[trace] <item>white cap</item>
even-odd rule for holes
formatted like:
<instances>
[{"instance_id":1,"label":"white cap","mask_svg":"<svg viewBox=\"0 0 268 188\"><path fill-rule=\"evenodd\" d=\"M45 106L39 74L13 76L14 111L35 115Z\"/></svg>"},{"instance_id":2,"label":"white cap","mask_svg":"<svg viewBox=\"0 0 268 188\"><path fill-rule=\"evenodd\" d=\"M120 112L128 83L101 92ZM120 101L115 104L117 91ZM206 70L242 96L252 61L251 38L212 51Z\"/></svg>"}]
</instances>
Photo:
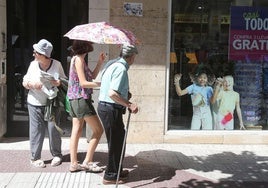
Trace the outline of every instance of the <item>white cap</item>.
<instances>
[{"instance_id":1,"label":"white cap","mask_svg":"<svg viewBox=\"0 0 268 188\"><path fill-rule=\"evenodd\" d=\"M51 53L53 49L53 47L51 43L45 39L41 39L38 43L33 45L34 50L39 53L46 56L46 57L50 57L51 55Z\"/></svg>"}]
</instances>

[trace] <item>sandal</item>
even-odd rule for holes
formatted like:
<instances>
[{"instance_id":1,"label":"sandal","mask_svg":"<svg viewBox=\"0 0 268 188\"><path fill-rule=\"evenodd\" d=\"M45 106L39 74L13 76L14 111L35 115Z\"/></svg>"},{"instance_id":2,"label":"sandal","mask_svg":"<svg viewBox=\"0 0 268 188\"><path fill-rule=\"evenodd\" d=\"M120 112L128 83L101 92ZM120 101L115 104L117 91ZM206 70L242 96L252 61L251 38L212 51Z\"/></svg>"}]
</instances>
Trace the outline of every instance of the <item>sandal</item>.
<instances>
[{"instance_id":1,"label":"sandal","mask_svg":"<svg viewBox=\"0 0 268 188\"><path fill-rule=\"evenodd\" d=\"M100 167L96 164L91 162L89 163L83 162L82 167L86 169L85 170L88 172L97 173L103 172L103 168Z\"/></svg>"},{"instance_id":2,"label":"sandal","mask_svg":"<svg viewBox=\"0 0 268 188\"><path fill-rule=\"evenodd\" d=\"M32 166L36 167L37 168L45 168L46 166L43 160L39 159L37 160L32 160L30 161Z\"/></svg>"},{"instance_id":3,"label":"sandal","mask_svg":"<svg viewBox=\"0 0 268 188\"><path fill-rule=\"evenodd\" d=\"M78 164L72 165L71 163L69 170L71 173L76 172L82 171L85 170L84 166L83 168L82 165Z\"/></svg>"}]
</instances>

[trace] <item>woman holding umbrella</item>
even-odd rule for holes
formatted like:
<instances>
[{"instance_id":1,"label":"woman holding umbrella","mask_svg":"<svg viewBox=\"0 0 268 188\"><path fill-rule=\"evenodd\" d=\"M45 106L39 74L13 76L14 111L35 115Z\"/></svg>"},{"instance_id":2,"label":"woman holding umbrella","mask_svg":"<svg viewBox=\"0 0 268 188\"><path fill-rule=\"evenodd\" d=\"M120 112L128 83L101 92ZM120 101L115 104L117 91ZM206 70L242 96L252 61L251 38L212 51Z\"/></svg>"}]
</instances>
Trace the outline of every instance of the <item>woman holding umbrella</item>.
<instances>
[{"instance_id":1,"label":"woman holding umbrella","mask_svg":"<svg viewBox=\"0 0 268 188\"><path fill-rule=\"evenodd\" d=\"M69 170L70 172L74 172L78 171L85 170L92 172L101 172L104 170L93 162L93 155L103 132L102 124L101 123L92 104L91 97L92 92L92 88L99 87L101 83L91 81L96 78L105 59L105 54L103 53L100 54L98 63L93 71L90 70L85 61L85 57L89 52L93 51L93 47L91 42L78 40L73 40L72 50L74 55L72 58L70 66L69 77L68 89L67 94L69 98L70 102L70 114L72 117L72 130L70 142L70 152L71 162ZM82 164L78 164L77 155L78 142L82 132L84 121L92 130L92 136L89 142L87 151L86 156Z\"/></svg>"}]
</instances>

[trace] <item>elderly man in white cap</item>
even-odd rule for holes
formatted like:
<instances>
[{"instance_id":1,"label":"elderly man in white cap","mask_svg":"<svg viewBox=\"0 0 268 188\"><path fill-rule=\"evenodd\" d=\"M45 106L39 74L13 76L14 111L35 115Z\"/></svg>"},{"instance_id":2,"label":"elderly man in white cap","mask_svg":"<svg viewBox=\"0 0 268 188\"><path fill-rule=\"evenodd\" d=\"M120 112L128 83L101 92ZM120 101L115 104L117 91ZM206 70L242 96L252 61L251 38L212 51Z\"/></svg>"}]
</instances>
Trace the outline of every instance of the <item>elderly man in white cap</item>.
<instances>
[{"instance_id":1,"label":"elderly man in white cap","mask_svg":"<svg viewBox=\"0 0 268 188\"><path fill-rule=\"evenodd\" d=\"M138 109L137 105L130 102L129 81L127 72L129 68L134 62L135 57L138 52L136 47L132 45L123 45L120 56L119 58L109 61L104 68L102 75L99 99L98 109L98 113L103 124L108 144L108 163L105 172L103 180L103 184L116 184L117 176L118 172L120 172L120 176L117 183L120 184L124 183L128 176L128 171L122 169L118 170L119 166L121 154L124 142L125 131L124 126L122 115L124 114L126 108L132 113L137 113Z\"/></svg>"},{"instance_id":2,"label":"elderly man in white cap","mask_svg":"<svg viewBox=\"0 0 268 188\"><path fill-rule=\"evenodd\" d=\"M45 136L46 129L48 130L48 134L51 153L53 157L51 164L51 166L55 166L60 165L62 160L61 143L61 136L55 126L54 121L46 121L44 117L45 113L45 108L48 98L55 97L50 95L46 91L50 88L45 88L48 86L55 87L55 88L61 84L59 78L57 77L66 78L63 68L60 62L56 60L51 58L51 54L53 47L51 43L45 39L41 39L38 43L33 45L33 52L34 60L31 62L26 74L23 79L23 86L29 90L27 99L29 115L29 132L30 142L31 158L30 163L35 167L44 168L46 166L43 160L41 160L41 153ZM48 80L43 78L42 73L46 72L56 78L54 80L52 76L52 78Z\"/></svg>"}]
</instances>

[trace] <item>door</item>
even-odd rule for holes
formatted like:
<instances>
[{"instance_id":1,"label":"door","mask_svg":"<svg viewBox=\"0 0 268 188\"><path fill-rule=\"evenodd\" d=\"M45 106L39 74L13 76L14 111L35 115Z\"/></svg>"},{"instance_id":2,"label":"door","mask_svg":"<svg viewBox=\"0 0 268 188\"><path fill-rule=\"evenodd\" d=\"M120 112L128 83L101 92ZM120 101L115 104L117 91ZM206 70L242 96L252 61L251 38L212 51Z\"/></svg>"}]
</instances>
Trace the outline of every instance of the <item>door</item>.
<instances>
[{"instance_id":1,"label":"door","mask_svg":"<svg viewBox=\"0 0 268 188\"><path fill-rule=\"evenodd\" d=\"M32 52L33 50L32 45L41 39L44 38L50 41L53 45L52 59L53 58L61 61L66 74L68 73L67 66L68 68L67 62L68 46L70 46L70 41L62 36L75 25L88 22L88 0L61 0L63 1L48 0L44 1L40 0L9 0L7 3L7 97L7 132L6 136L19 136L26 137L28 136L29 128L27 104L27 90L24 89L22 85L22 80L27 70L30 63L33 59ZM68 128L67 135L68 137L71 122L67 120L67 115L62 120ZM81 10L76 12L73 10Z\"/></svg>"}]
</instances>

